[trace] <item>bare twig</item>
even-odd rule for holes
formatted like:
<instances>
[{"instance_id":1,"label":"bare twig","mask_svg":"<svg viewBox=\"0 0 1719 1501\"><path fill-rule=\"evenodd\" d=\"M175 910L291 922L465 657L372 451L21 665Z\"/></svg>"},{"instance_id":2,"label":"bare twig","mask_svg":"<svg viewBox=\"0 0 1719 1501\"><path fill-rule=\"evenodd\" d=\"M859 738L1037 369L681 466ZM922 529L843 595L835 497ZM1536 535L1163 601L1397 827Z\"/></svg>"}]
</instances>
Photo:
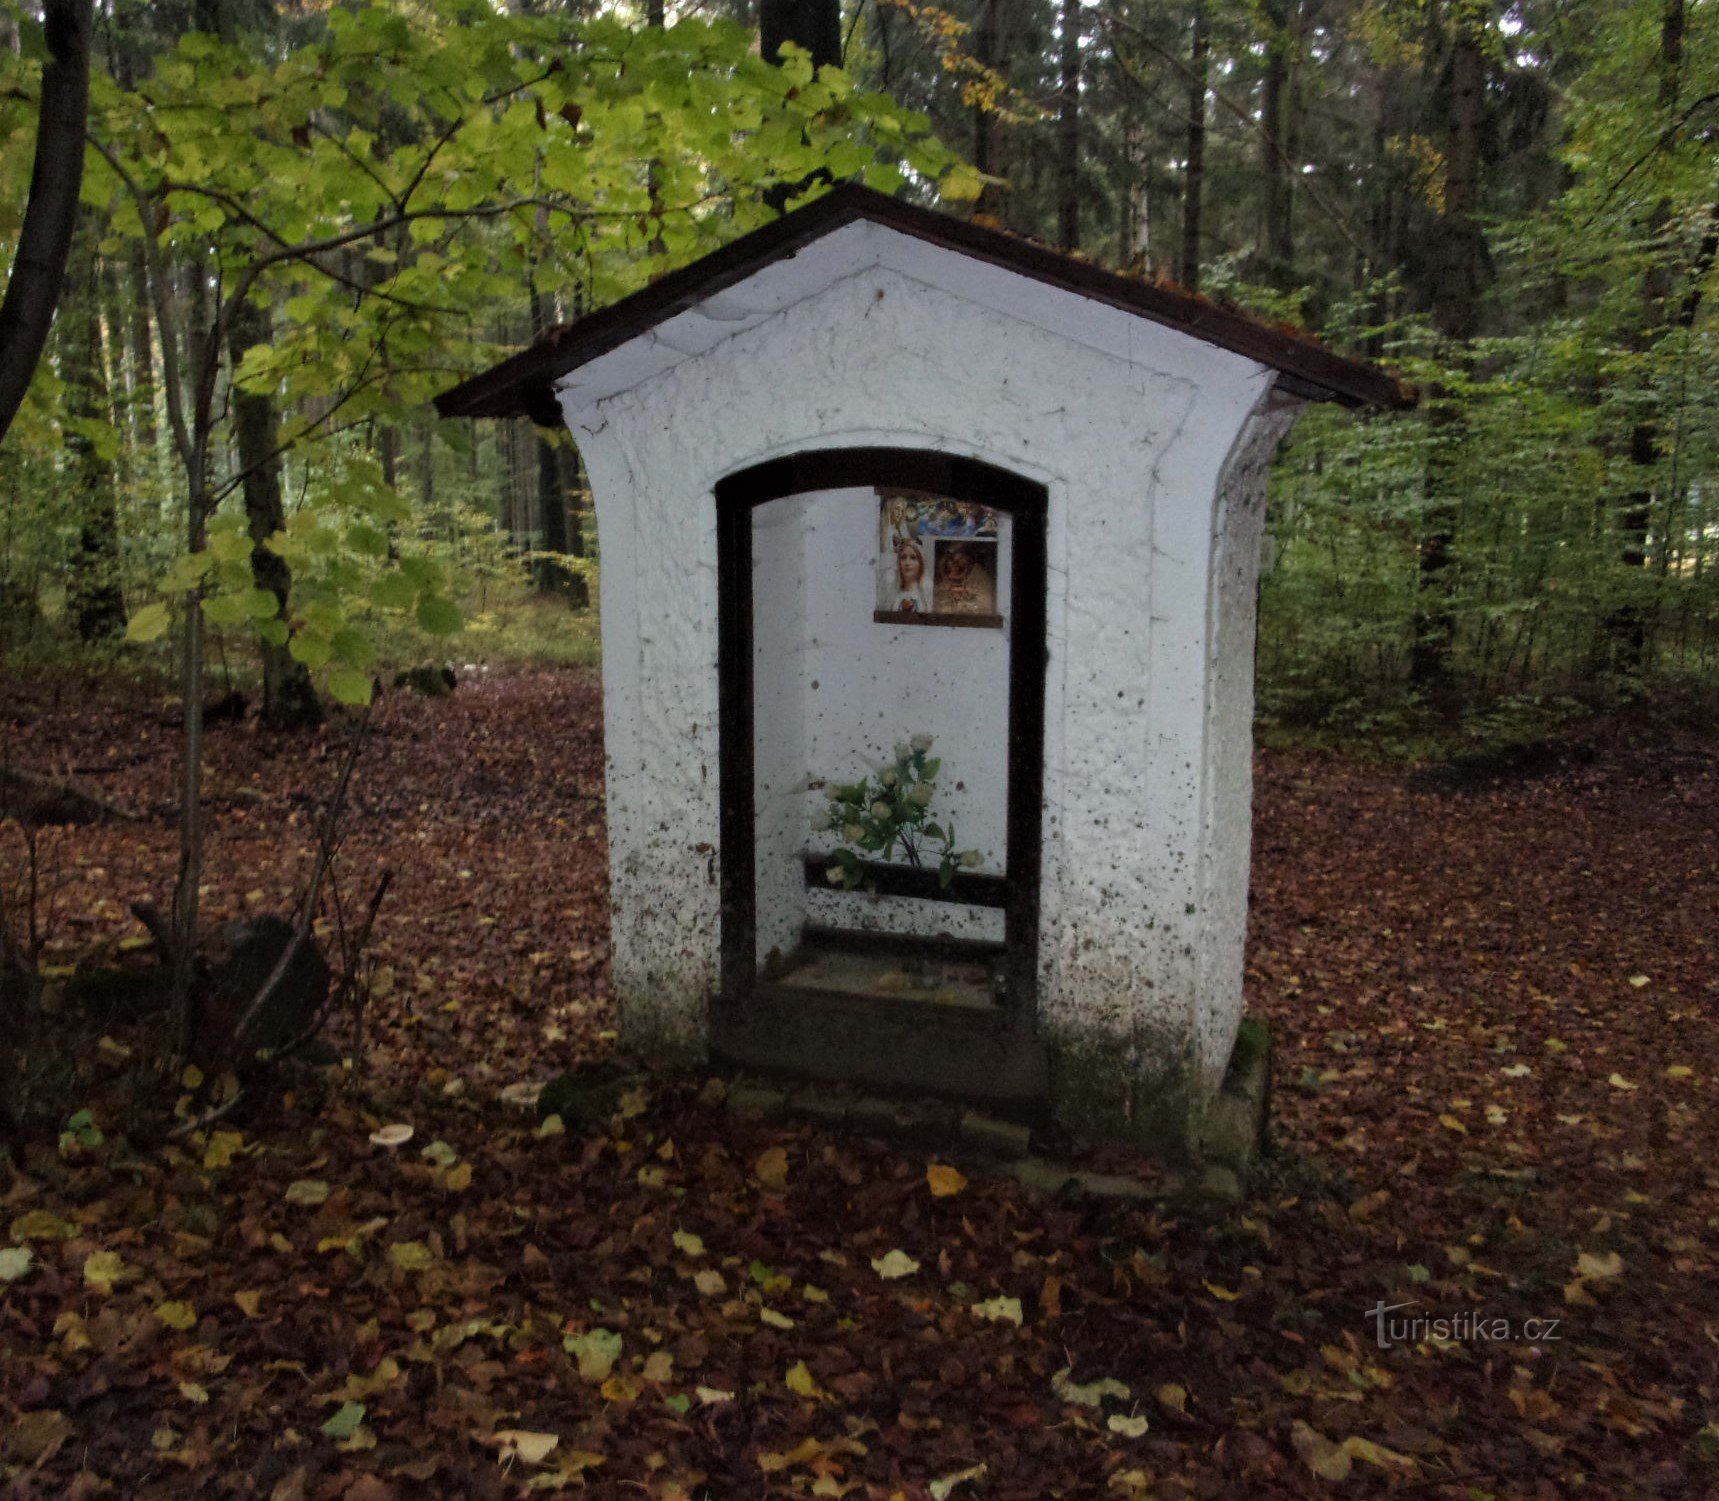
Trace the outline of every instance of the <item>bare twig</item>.
<instances>
[{"instance_id":1,"label":"bare twig","mask_svg":"<svg viewBox=\"0 0 1719 1501\"><path fill-rule=\"evenodd\" d=\"M270 972L238 1020L225 1050L230 1057L237 1057L264 1009L272 999L308 939L319 903L322 886L337 847L342 814L351 777L369 728L371 711L367 708L353 736L335 788L326 811L311 879L295 931Z\"/></svg>"}]
</instances>

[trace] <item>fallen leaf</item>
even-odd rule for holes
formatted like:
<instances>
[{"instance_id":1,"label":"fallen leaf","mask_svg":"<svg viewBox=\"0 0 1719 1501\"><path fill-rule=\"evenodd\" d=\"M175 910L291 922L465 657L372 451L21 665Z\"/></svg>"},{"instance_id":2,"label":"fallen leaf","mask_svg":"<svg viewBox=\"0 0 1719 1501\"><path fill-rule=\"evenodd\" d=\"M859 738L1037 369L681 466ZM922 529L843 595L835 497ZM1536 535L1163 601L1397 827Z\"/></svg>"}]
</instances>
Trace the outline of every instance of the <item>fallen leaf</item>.
<instances>
[{"instance_id":1,"label":"fallen leaf","mask_svg":"<svg viewBox=\"0 0 1719 1501\"><path fill-rule=\"evenodd\" d=\"M1239 1300L1241 1296L1241 1291L1233 1291L1211 1281L1205 1281L1203 1284L1208 1292L1221 1301L1230 1302Z\"/></svg>"},{"instance_id":2,"label":"fallen leaf","mask_svg":"<svg viewBox=\"0 0 1719 1501\"><path fill-rule=\"evenodd\" d=\"M882 1257L872 1259L871 1266L878 1275L886 1280L896 1280L912 1275L920 1269L920 1264L915 1260L899 1249L893 1249Z\"/></svg>"},{"instance_id":3,"label":"fallen leaf","mask_svg":"<svg viewBox=\"0 0 1719 1501\"><path fill-rule=\"evenodd\" d=\"M623 1339L619 1333L601 1327L579 1334L566 1336L563 1341L564 1350L578 1358L580 1378L592 1383L600 1383L607 1379L623 1348Z\"/></svg>"},{"instance_id":4,"label":"fallen leaf","mask_svg":"<svg viewBox=\"0 0 1719 1501\"><path fill-rule=\"evenodd\" d=\"M761 1322L771 1327L781 1330L789 1330L795 1328L795 1321L791 1318L765 1306L760 1311L759 1315Z\"/></svg>"},{"instance_id":5,"label":"fallen leaf","mask_svg":"<svg viewBox=\"0 0 1719 1501\"><path fill-rule=\"evenodd\" d=\"M696 1289L704 1296L721 1296L727 1292L727 1284L721 1273L713 1268L705 1268L695 1273L693 1279Z\"/></svg>"},{"instance_id":6,"label":"fallen leaf","mask_svg":"<svg viewBox=\"0 0 1719 1501\"><path fill-rule=\"evenodd\" d=\"M288 1185L284 1197L288 1203L304 1207L316 1207L325 1202L330 1195L331 1189L327 1182L320 1180L296 1180Z\"/></svg>"},{"instance_id":7,"label":"fallen leaf","mask_svg":"<svg viewBox=\"0 0 1719 1501\"><path fill-rule=\"evenodd\" d=\"M367 1409L365 1404L346 1400L332 1416L321 1425L321 1432L327 1436L340 1440L350 1439L357 1433L363 1422Z\"/></svg>"},{"instance_id":8,"label":"fallen leaf","mask_svg":"<svg viewBox=\"0 0 1719 1501\"><path fill-rule=\"evenodd\" d=\"M1591 1252L1580 1252L1574 1270L1580 1279L1605 1279L1620 1275L1623 1269L1622 1257L1616 1252L1595 1253Z\"/></svg>"},{"instance_id":9,"label":"fallen leaf","mask_svg":"<svg viewBox=\"0 0 1719 1501\"><path fill-rule=\"evenodd\" d=\"M736 1393L702 1385L695 1387L695 1394L701 1403L705 1405L712 1405L734 1400Z\"/></svg>"},{"instance_id":10,"label":"fallen leaf","mask_svg":"<svg viewBox=\"0 0 1719 1501\"><path fill-rule=\"evenodd\" d=\"M759 1183L768 1188L775 1190L786 1189L789 1168L786 1150L780 1147L773 1147L760 1154L754 1164L754 1175Z\"/></svg>"},{"instance_id":11,"label":"fallen leaf","mask_svg":"<svg viewBox=\"0 0 1719 1501\"><path fill-rule=\"evenodd\" d=\"M394 1243L389 1248L389 1259L396 1268L405 1271L423 1271L434 1265L434 1255L426 1245L416 1241Z\"/></svg>"},{"instance_id":12,"label":"fallen leaf","mask_svg":"<svg viewBox=\"0 0 1719 1501\"><path fill-rule=\"evenodd\" d=\"M28 1246L0 1248L0 1281L8 1282L17 1281L29 1273L34 1263L34 1253Z\"/></svg>"},{"instance_id":13,"label":"fallen leaf","mask_svg":"<svg viewBox=\"0 0 1719 1501\"><path fill-rule=\"evenodd\" d=\"M1075 1383L1070 1379L1073 1367L1064 1367L1053 1375L1051 1384L1054 1393L1062 1400L1071 1404L1096 1408L1101 1406L1104 1398L1110 1397L1123 1401L1130 1399L1131 1391L1127 1385L1113 1378L1107 1377L1088 1383Z\"/></svg>"},{"instance_id":14,"label":"fallen leaf","mask_svg":"<svg viewBox=\"0 0 1719 1501\"><path fill-rule=\"evenodd\" d=\"M1149 1426L1147 1418L1142 1415L1111 1414L1107 1419L1107 1428L1112 1432L1127 1438L1138 1438L1144 1436Z\"/></svg>"},{"instance_id":15,"label":"fallen leaf","mask_svg":"<svg viewBox=\"0 0 1719 1501\"><path fill-rule=\"evenodd\" d=\"M154 1310L154 1317L165 1326L176 1331L182 1332L193 1328L197 1321L197 1316L193 1307L189 1303L178 1301L169 1301L158 1304Z\"/></svg>"},{"instance_id":16,"label":"fallen leaf","mask_svg":"<svg viewBox=\"0 0 1719 1501\"><path fill-rule=\"evenodd\" d=\"M117 1252L99 1251L90 1254L85 1260L82 1273L85 1284L94 1291L105 1295L111 1293L116 1283L135 1275Z\"/></svg>"},{"instance_id":17,"label":"fallen leaf","mask_svg":"<svg viewBox=\"0 0 1719 1501\"><path fill-rule=\"evenodd\" d=\"M1180 1414L1186 1414L1187 1393L1184 1387L1173 1383L1166 1383L1157 1388L1156 1397L1161 1405Z\"/></svg>"},{"instance_id":18,"label":"fallen leaf","mask_svg":"<svg viewBox=\"0 0 1719 1501\"><path fill-rule=\"evenodd\" d=\"M506 1463L516 1459L533 1466L541 1465L559 1445L559 1434L508 1429L496 1431L489 1440L500 1448L499 1457Z\"/></svg>"},{"instance_id":19,"label":"fallen leaf","mask_svg":"<svg viewBox=\"0 0 1719 1501\"><path fill-rule=\"evenodd\" d=\"M1341 1481L1348 1477L1352 1469L1352 1457L1346 1448L1333 1442L1298 1418L1292 1423L1291 1436L1293 1447L1314 1474L1327 1481Z\"/></svg>"},{"instance_id":20,"label":"fallen leaf","mask_svg":"<svg viewBox=\"0 0 1719 1501\"><path fill-rule=\"evenodd\" d=\"M933 1164L927 1167L926 1177L931 1193L936 1197L948 1197L956 1195L963 1191L968 1185L966 1177L953 1167L943 1164Z\"/></svg>"},{"instance_id":21,"label":"fallen leaf","mask_svg":"<svg viewBox=\"0 0 1719 1501\"><path fill-rule=\"evenodd\" d=\"M36 1409L20 1413L12 1428L9 1440L10 1455L28 1464L39 1464L50 1458L75 1432L75 1427L62 1411L50 1409Z\"/></svg>"},{"instance_id":22,"label":"fallen leaf","mask_svg":"<svg viewBox=\"0 0 1719 1501\"><path fill-rule=\"evenodd\" d=\"M1631 1082L1619 1073L1613 1072L1609 1077L1607 1082L1612 1087L1621 1091L1634 1091L1639 1089L1639 1084Z\"/></svg>"},{"instance_id":23,"label":"fallen leaf","mask_svg":"<svg viewBox=\"0 0 1719 1501\"><path fill-rule=\"evenodd\" d=\"M705 1254L705 1246L701 1237L693 1233L677 1229L673 1234L673 1245L688 1256L701 1256Z\"/></svg>"},{"instance_id":24,"label":"fallen leaf","mask_svg":"<svg viewBox=\"0 0 1719 1501\"><path fill-rule=\"evenodd\" d=\"M1007 1322L1020 1326L1023 1322L1023 1313L1021 1301L1017 1298L1000 1296L995 1298L971 1305L971 1312L980 1318L992 1321Z\"/></svg>"},{"instance_id":25,"label":"fallen leaf","mask_svg":"<svg viewBox=\"0 0 1719 1501\"><path fill-rule=\"evenodd\" d=\"M233 1293L233 1301L247 1317L256 1318L260 1313L261 1292L256 1290L243 1290Z\"/></svg>"},{"instance_id":26,"label":"fallen leaf","mask_svg":"<svg viewBox=\"0 0 1719 1501\"><path fill-rule=\"evenodd\" d=\"M1360 1436L1350 1436L1343 1441L1343 1449L1352 1456L1381 1469L1412 1473L1419 1469L1418 1462L1411 1457L1370 1441Z\"/></svg>"},{"instance_id":27,"label":"fallen leaf","mask_svg":"<svg viewBox=\"0 0 1719 1501\"><path fill-rule=\"evenodd\" d=\"M414 1132L413 1125L402 1123L396 1123L383 1126L369 1135L369 1140L372 1144L386 1148L393 1149L404 1145L412 1139Z\"/></svg>"},{"instance_id":28,"label":"fallen leaf","mask_svg":"<svg viewBox=\"0 0 1719 1501\"><path fill-rule=\"evenodd\" d=\"M790 1390L803 1397L814 1400L825 1399L829 1395L818 1384L803 1360L790 1367L785 1376L785 1383Z\"/></svg>"},{"instance_id":29,"label":"fallen leaf","mask_svg":"<svg viewBox=\"0 0 1719 1501\"><path fill-rule=\"evenodd\" d=\"M953 1473L931 1482L929 1488L933 1501L946 1501L957 1486L982 1479L987 1473L987 1464L982 1463Z\"/></svg>"}]
</instances>

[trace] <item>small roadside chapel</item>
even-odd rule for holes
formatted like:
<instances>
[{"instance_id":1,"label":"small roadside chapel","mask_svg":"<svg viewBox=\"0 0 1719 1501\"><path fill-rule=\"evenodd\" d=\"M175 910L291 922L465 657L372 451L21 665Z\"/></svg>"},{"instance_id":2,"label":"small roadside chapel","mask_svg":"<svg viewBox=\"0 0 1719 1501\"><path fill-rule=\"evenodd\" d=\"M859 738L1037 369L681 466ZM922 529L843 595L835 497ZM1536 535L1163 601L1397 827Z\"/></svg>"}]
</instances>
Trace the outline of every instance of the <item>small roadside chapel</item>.
<instances>
[{"instance_id":1,"label":"small roadside chapel","mask_svg":"<svg viewBox=\"0 0 1719 1501\"><path fill-rule=\"evenodd\" d=\"M599 527L614 984L624 1042L648 1059L720 1061L757 1071L961 1100L1127 1140L1186 1147L1226 1072L1241 1020L1250 841L1254 631L1267 471L1274 450L1308 400L1398 406L1410 398L1388 375L1218 306L853 186L845 186L569 327L439 398L441 415L564 420L586 461Z\"/></svg>"}]
</instances>

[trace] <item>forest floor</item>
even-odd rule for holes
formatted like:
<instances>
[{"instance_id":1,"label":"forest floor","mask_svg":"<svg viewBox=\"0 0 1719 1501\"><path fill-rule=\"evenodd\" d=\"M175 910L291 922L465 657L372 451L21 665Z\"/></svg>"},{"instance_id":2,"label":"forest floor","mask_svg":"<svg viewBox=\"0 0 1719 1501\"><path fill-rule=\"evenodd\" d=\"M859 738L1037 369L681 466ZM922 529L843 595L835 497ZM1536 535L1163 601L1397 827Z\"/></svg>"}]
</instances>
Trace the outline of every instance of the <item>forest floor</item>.
<instances>
[{"instance_id":1,"label":"forest floor","mask_svg":"<svg viewBox=\"0 0 1719 1501\"><path fill-rule=\"evenodd\" d=\"M343 887L360 900L384 866L396 872L375 936L394 987L374 1004L362 1073L344 1082L307 1070L288 1091L253 1097L202 1137L171 1142L129 1125L123 1080L146 1023L90 1018L73 1079L104 1140L36 1145L0 1200L0 1487L18 1497L499 1497L582 1488L592 1497L1171 1498L1188 1496L1703 1497L1719 1493L1719 916L1719 747L1603 725L1533 763L1417 773L1282 753L1260 758L1248 999L1277 1036L1276 1147L1238 1213L1209 1221L1119 1202L1039 1195L972 1168L964 1185L917 1152L840 1129L736 1122L696 1077L631 1098L606 1130L547 1134L502 1092L609 1051L601 733L595 675L570 671L476 675L446 701L386 696L355 779ZM64 681L0 726L18 764L63 770L150 817L52 835L53 966L151 962L125 904L169 893L175 735L166 701L136 692L88 700ZM221 725L210 733L208 919L291 909L346 730L281 741ZM1450 1324L1379 1344L1377 1305ZM405 1146L371 1143L383 1124L413 1126Z\"/></svg>"}]
</instances>

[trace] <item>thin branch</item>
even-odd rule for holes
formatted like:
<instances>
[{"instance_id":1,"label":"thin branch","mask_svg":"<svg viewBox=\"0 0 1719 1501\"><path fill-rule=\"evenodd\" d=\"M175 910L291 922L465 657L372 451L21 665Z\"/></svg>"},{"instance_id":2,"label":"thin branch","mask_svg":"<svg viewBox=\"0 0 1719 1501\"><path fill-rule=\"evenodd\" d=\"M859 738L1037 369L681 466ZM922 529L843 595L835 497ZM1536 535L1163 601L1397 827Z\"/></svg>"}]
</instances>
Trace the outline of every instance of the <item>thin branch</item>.
<instances>
[{"instance_id":1,"label":"thin branch","mask_svg":"<svg viewBox=\"0 0 1719 1501\"><path fill-rule=\"evenodd\" d=\"M340 821L351 777L369 728L371 711L367 708L355 731L325 815L315 862L299 921L291 938L268 975L240 1017L228 1041L226 1050L230 1056L237 1057L248 1034L253 1031L262 1012L278 991L287 973L307 942L320 898L321 888L337 845Z\"/></svg>"}]
</instances>

